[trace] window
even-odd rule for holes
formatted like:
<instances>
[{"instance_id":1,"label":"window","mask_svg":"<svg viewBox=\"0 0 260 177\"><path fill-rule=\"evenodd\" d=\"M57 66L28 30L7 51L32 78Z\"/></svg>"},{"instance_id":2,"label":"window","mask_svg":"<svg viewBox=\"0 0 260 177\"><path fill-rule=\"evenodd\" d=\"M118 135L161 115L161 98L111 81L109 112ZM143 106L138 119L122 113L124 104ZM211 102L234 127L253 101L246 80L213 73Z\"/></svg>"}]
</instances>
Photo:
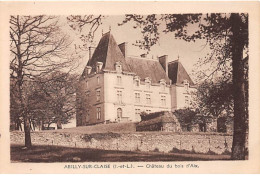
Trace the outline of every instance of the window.
<instances>
[{"instance_id":1,"label":"window","mask_svg":"<svg viewBox=\"0 0 260 177\"><path fill-rule=\"evenodd\" d=\"M137 120L140 116L140 109L135 109L135 116Z\"/></svg>"},{"instance_id":2,"label":"window","mask_svg":"<svg viewBox=\"0 0 260 177\"><path fill-rule=\"evenodd\" d=\"M100 101L100 90L98 90L97 89L96 94L97 101Z\"/></svg>"},{"instance_id":3,"label":"window","mask_svg":"<svg viewBox=\"0 0 260 177\"><path fill-rule=\"evenodd\" d=\"M88 88L88 84L89 84L87 80L86 82L86 88Z\"/></svg>"},{"instance_id":4,"label":"window","mask_svg":"<svg viewBox=\"0 0 260 177\"><path fill-rule=\"evenodd\" d=\"M116 68L116 70L117 72L121 72L121 65L117 65Z\"/></svg>"},{"instance_id":5,"label":"window","mask_svg":"<svg viewBox=\"0 0 260 177\"><path fill-rule=\"evenodd\" d=\"M117 116L118 120L121 120L122 116L122 110L123 109L119 108L117 110Z\"/></svg>"},{"instance_id":6,"label":"window","mask_svg":"<svg viewBox=\"0 0 260 177\"><path fill-rule=\"evenodd\" d=\"M189 87L189 82L186 80L184 80L184 87L187 92Z\"/></svg>"},{"instance_id":7,"label":"window","mask_svg":"<svg viewBox=\"0 0 260 177\"><path fill-rule=\"evenodd\" d=\"M118 72L122 72L122 66L120 62L116 62L115 67L116 71Z\"/></svg>"},{"instance_id":8,"label":"window","mask_svg":"<svg viewBox=\"0 0 260 177\"><path fill-rule=\"evenodd\" d=\"M91 72L92 67L90 66L86 66L87 70L87 74L90 74Z\"/></svg>"},{"instance_id":9,"label":"window","mask_svg":"<svg viewBox=\"0 0 260 177\"><path fill-rule=\"evenodd\" d=\"M165 86L164 82L161 86L163 92L164 90L165 92Z\"/></svg>"},{"instance_id":10,"label":"window","mask_svg":"<svg viewBox=\"0 0 260 177\"><path fill-rule=\"evenodd\" d=\"M139 87L140 83L140 81L139 80L135 80L135 86L138 87Z\"/></svg>"},{"instance_id":11,"label":"window","mask_svg":"<svg viewBox=\"0 0 260 177\"><path fill-rule=\"evenodd\" d=\"M186 91L187 89L188 91L189 86L190 85L186 84L184 86Z\"/></svg>"},{"instance_id":12,"label":"window","mask_svg":"<svg viewBox=\"0 0 260 177\"><path fill-rule=\"evenodd\" d=\"M166 83L167 82L163 79L161 79L160 82L161 87L162 91L165 91Z\"/></svg>"},{"instance_id":13,"label":"window","mask_svg":"<svg viewBox=\"0 0 260 177\"><path fill-rule=\"evenodd\" d=\"M100 82L100 77L97 77L97 83L99 86Z\"/></svg>"},{"instance_id":14,"label":"window","mask_svg":"<svg viewBox=\"0 0 260 177\"><path fill-rule=\"evenodd\" d=\"M96 65L96 73L99 73L101 71L103 64L102 62L97 62Z\"/></svg>"},{"instance_id":15,"label":"window","mask_svg":"<svg viewBox=\"0 0 260 177\"><path fill-rule=\"evenodd\" d=\"M149 77L146 77L145 80L146 89L150 89L151 81Z\"/></svg>"},{"instance_id":16,"label":"window","mask_svg":"<svg viewBox=\"0 0 260 177\"><path fill-rule=\"evenodd\" d=\"M150 83L148 82L145 83L147 89L150 89Z\"/></svg>"},{"instance_id":17,"label":"window","mask_svg":"<svg viewBox=\"0 0 260 177\"><path fill-rule=\"evenodd\" d=\"M151 110L146 110L146 113L149 114L151 113Z\"/></svg>"},{"instance_id":18,"label":"window","mask_svg":"<svg viewBox=\"0 0 260 177\"><path fill-rule=\"evenodd\" d=\"M140 103L140 93L135 93L135 101L136 103Z\"/></svg>"},{"instance_id":19,"label":"window","mask_svg":"<svg viewBox=\"0 0 260 177\"><path fill-rule=\"evenodd\" d=\"M161 102L162 106L166 106L166 97L167 96L163 95L161 97Z\"/></svg>"},{"instance_id":20,"label":"window","mask_svg":"<svg viewBox=\"0 0 260 177\"><path fill-rule=\"evenodd\" d=\"M121 76L117 76L117 84L120 85L122 84L122 80Z\"/></svg>"},{"instance_id":21,"label":"window","mask_svg":"<svg viewBox=\"0 0 260 177\"><path fill-rule=\"evenodd\" d=\"M134 76L134 83L135 87L139 87L140 85L140 77L138 76Z\"/></svg>"},{"instance_id":22,"label":"window","mask_svg":"<svg viewBox=\"0 0 260 177\"><path fill-rule=\"evenodd\" d=\"M189 104L189 97L187 96L185 96L185 104Z\"/></svg>"},{"instance_id":23,"label":"window","mask_svg":"<svg viewBox=\"0 0 260 177\"><path fill-rule=\"evenodd\" d=\"M100 120L101 118L101 108L99 107L97 107L97 119Z\"/></svg>"},{"instance_id":24,"label":"window","mask_svg":"<svg viewBox=\"0 0 260 177\"><path fill-rule=\"evenodd\" d=\"M188 84L184 84L184 87L186 91L189 89L189 84L187 83Z\"/></svg>"},{"instance_id":25,"label":"window","mask_svg":"<svg viewBox=\"0 0 260 177\"><path fill-rule=\"evenodd\" d=\"M146 94L146 102L147 104L151 104L151 95L150 94Z\"/></svg>"},{"instance_id":26,"label":"window","mask_svg":"<svg viewBox=\"0 0 260 177\"><path fill-rule=\"evenodd\" d=\"M117 90L117 99L118 103L122 103L122 91L121 90Z\"/></svg>"}]
</instances>

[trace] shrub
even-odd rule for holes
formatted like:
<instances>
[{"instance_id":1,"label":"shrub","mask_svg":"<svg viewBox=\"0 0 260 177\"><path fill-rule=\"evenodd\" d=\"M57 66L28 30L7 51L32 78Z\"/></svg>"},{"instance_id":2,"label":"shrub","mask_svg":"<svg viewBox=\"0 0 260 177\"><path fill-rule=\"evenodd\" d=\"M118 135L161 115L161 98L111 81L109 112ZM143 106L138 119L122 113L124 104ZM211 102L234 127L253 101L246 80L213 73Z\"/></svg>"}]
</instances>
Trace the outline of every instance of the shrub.
<instances>
[{"instance_id":1,"label":"shrub","mask_svg":"<svg viewBox=\"0 0 260 177\"><path fill-rule=\"evenodd\" d=\"M213 152L210 148L209 151L205 154L212 155L217 155L217 153Z\"/></svg>"},{"instance_id":2,"label":"shrub","mask_svg":"<svg viewBox=\"0 0 260 177\"><path fill-rule=\"evenodd\" d=\"M159 152L159 150L160 149L156 148L152 151L155 152Z\"/></svg>"},{"instance_id":3,"label":"shrub","mask_svg":"<svg viewBox=\"0 0 260 177\"><path fill-rule=\"evenodd\" d=\"M187 127L187 129L189 132L191 128L196 122L196 112L188 108L184 108L186 109L179 109L174 112L175 117L176 116L182 127Z\"/></svg>"},{"instance_id":4,"label":"shrub","mask_svg":"<svg viewBox=\"0 0 260 177\"><path fill-rule=\"evenodd\" d=\"M173 147L171 151L168 152L171 153L178 153L189 154L193 154L196 152L194 151L189 151L184 149L182 150L176 149L178 148Z\"/></svg>"}]
</instances>

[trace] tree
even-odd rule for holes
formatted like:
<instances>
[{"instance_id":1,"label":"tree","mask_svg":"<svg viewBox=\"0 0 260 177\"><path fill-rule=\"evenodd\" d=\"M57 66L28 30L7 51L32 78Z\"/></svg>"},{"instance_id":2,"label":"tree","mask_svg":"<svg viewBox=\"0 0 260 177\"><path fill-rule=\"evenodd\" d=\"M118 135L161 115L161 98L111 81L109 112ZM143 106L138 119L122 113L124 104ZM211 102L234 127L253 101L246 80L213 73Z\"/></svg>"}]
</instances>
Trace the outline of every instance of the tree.
<instances>
[{"instance_id":1,"label":"tree","mask_svg":"<svg viewBox=\"0 0 260 177\"><path fill-rule=\"evenodd\" d=\"M102 22L105 18L105 16L101 15L72 15L67 17L67 21L70 27L75 31L80 32L80 39L83 43L83 45L75 45L76 48L80 50L77 51L88 51L91 46L91 45L93 42L94 37L95 33L102 23Z\"/></svg>"},{"instance_id":2,"label":"tree","mask_svg":"<svg viewBox=\"0 0 260 177\"><path fill-rule=\"evenodd\" d=\"M14 80L10 80L10 103L10 125L11 130L23 130L22 127L22 121L19 114L21 112L21 108L19 103L18 94L18 89L16 85L15 87L15 82Z\"/></svg>"},{"instance_id":3,"label":"tree","mask_svg":"<svg viewBox=\"0 0 260 177\"><path fill-rule=\"evenodd\" d=\"M31 96L31 101L32 101L31 105L35 105L30 109L32 111L31 118L32 119L39 123L38 124L42 126L47 123L48 127L53 123L57 123L57 129L61 129L63 124L68 123L70 119L72 119L75 115L75 103L76 99L75 97L77 81L77 75L57 71L47 76L42 78L38 78L36 82L35 82L37 89L35 89Z\"/></svg>"},{"instance_id":4,"label":"tree","mask_svg":"<svg viewBox=\"0 0 260 177\"><path fill-rule=\"evenodd\" d=\"M198 110L202 115L211 116L218 118L224 116L233 117L234 109L233 110L234 105L232 91L232 83L230 80L226 80L221 77L214 80L206 80L200 84L198 86L196 91L193 96L194 96L193 107Z\"/></svg>"},{"instance_id":5,"label":"tree","mask_svg":"<svg viewBox=\"0 0 260 177\"><path fill-rule=\"evenodd\" d=\"M198 124L196 116L197 113L189 108L185 108L183 109L179 109L174 112L174 114L177 118L181 125L181 126L184 130L185 127L187 131L191 131L192 125L196 124L197 122Z\"/></svg>"},{"instance_id":6,"label":"tree","mask_svg":"<svg viewBox=\"0 0 260 177\"><path fill-rule=\"evenodd\" d=\"M125 19L121 25L130 21L134 21L136 24L133 28L142 28L143 38L142 40L137 41L137 45L141 48L147 49L149 51L151 46L155 45L158 42L160 33L159 26L165 25L163 32L167 33L172 32L174 33L176 38L190 42L198 40L204 39L209 46L211 50L208 56L204 59L203 63L215 62L216 66L213 72L208 77L213 75L218 70L224 69L229 60L232 62L232 91L234 98L234 127L232 151L231 159L245 159L246 149L245 144L247 133L247 117L245 82L245 78L243 58L243 52L248 50L248 14L230 13L232 14L169 14L157 15L153 14L144 16L134 14L126 15ZM188 27L193 25L198 29L190 33Z\"/></svg>"},{"instance_id":7,"label":"tree","mask_svg":"<svg viewBox=\"0 0 260 177\"><path fill-rule=\"evenodd\" d=\"M46 16L42 15L38 16L10 16L10 38L11 42L10 47L11 54L10 67L10 75L12 82L14 90L10 92L15 92L17 104L19 104L18 117L22 117L24 122L25 142L26 147L31 147L30 124L29 113L30 111L28 97L26 90L26 84L31 84L29 81L34 79L36 77L41 77L49 73L71 65L72 61L75 59L72 54L66 52L66 50L70 44L67 36L62 33L58 23L58 18L54 16Z\"/></svg>"}]
</instances>

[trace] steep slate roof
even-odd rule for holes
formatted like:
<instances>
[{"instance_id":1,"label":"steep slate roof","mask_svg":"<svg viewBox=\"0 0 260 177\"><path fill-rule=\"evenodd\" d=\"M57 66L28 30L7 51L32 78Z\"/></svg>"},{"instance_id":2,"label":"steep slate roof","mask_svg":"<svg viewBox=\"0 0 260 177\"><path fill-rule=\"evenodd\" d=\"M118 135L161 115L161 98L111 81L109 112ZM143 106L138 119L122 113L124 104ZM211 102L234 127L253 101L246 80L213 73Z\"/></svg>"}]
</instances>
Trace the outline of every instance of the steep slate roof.
<instances>
[{"instance_id":1,"label":"steep slate roof","mask_svg":"<svg viewBox=\"0 0 260 177\"><path fill-rule=\"evenodd\" d=\"M87 66L92 66L92 72L96 71L95 70L95 68L96 62L102 62L103 64L103 69L115 71L115 63L119 61L122 65L122 70L128 72L130 72L130 70L128 66L125 61L124 57L113 36L109 31L108 33L104 34L101 39L90 60L88 61Z\"/></svg>"},{"instance_id":2,"label":"steep slate roof","mask_svg":"<svg viewBox=\"0 0 260 177\"><path fill-rule=\"evenodd\" d=\"M169 85L170 81L160 63L156 60L146 59L131 57L127 57L126 61L129 66L130 69L139 76L141 80L145 80L146 77L149 77L152 81L152 83L160 83L158 82L162 79L164 79Z\"/></svg>"},{"instance_id":3,"label":"steep slate roof","mask_svg":"<svg viewBox=\"0 0 260 177\"><path fill-rule=\"evenodd\" d=\"M175 61L168 63L168 75L171 80L172 80L172 84L183 84L183 81L186 80L187 80L192 87L194 84L192 80L183 66L178 60L175 60Z\"/></svg>"},{"instance_id":4,"label":"steep slate roof","mask_svg":"<svg viewBox=\"0 0 260 177\"><path fill-rule=\"evenodd\" d=\"M170 79L172 80L172 84L182 84L185 79L189 81L190 85L195 85L184 68L181 63L177 61L171 62L168 65L168 72L169 78L161 65L158 60L155 60L137 57L128 57L125 59L123 54L117 44L112 34L109 32L104 34L100 40L98 45L95 50L93 55L89 61L88 60L87 66L93 67L91 72L95 72L96 68L96 62L102 62L103 64L102 69L113 71L115 71L115 63L119 61L122 65L122 70L126 72L130 72L134 73L140 77L142 81L148 76L152 81L152 83L159 83L160 80L163 79L170 85ZM82 75L86 72L86 68L85 68Z\"/></svg>"}]
</instances>

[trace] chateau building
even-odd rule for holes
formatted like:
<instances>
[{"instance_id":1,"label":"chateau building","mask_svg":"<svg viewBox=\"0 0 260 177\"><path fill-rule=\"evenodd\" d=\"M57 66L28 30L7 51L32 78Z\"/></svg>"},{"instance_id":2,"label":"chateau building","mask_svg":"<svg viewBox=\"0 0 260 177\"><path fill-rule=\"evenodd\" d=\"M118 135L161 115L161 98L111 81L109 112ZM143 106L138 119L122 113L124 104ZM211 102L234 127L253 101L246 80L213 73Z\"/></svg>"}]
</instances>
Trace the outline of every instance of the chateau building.
<instances>
[{"instance_id":1,"label":"chateau building","mask_svg":"<svg viewBox=\"0 0 260 177\"><path fill-rule=\"evenodd\" d=\"M195 85L181 63L177 60L169 62L167 54L156 59L150 59L143 55L139 57L127 55L127 43L117 44L112 34L109 32L103 35L91 58L88 62L80 78L80 83L77 92L77 114L76 116L77 126L81 126L101 123L118 122L131 121L135 122L140 121L140 113L143 112L149 113L163 111L173 111L177 109L190 106L191 91L195 89Z\"/></svg>"}]
</instances>

